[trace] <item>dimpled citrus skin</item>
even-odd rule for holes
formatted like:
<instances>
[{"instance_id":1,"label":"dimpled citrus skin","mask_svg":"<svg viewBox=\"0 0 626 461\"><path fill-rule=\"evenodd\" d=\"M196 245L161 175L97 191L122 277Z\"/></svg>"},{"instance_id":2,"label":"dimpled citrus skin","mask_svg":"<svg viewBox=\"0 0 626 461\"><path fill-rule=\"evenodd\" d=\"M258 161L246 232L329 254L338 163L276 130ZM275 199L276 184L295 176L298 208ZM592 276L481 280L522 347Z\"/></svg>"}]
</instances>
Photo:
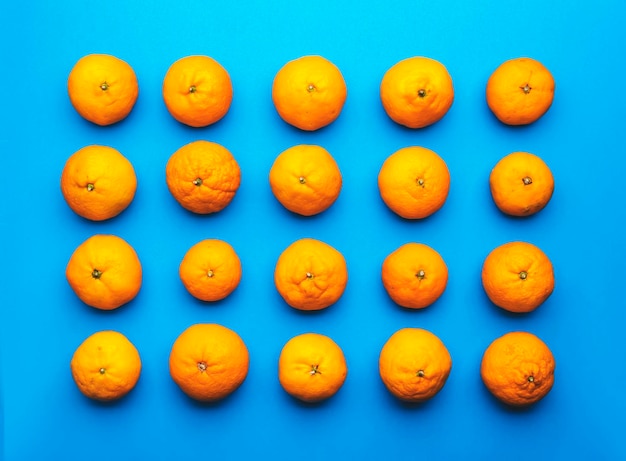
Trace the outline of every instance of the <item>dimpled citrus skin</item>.
<instances>
[{"instance_id":1,"label":"dimpled citrus skin","mask_svg":"<svg viewBox=\"0 0 626 461\"><path fill-rule=\"evenodd\" d=\"M166 166L166 180L169 191L182 207L197 214L208 214L220 211L226 207L233 199L240 185L241 179L240 167L231 153L223 146L213 142L198 140L185 145L176 151L169 159Z\"/></svg>"},{"instance_id":2,"label":"dimpled citrus skin","mask_svg":"<svg viewBox=\"0 0 626 461\"><path fill-rule=\"evenodd\" d=\"M140 261L133 247L120 237L113 235L97 234L90 237L78 246L71 256L66 267L66 277L71 287L79 298L88 305L99 309L108 310L115 309L133 300L140 290L142 282L142 269Z\"/></svg>"},{"instance_id":3,"label":"dimpled citrus skin","mask_svg":"<svg viewBox=\"0 0 626 461\"><path fill-rule=\"evenodd\" d=\"M393 212L406 219L422 219L431 215L440 209L444 205L448 195L450 186L450 173L444 160L432 150L418 146L411 146L400 149L389 156L384 162L379 172L378 179L379 192L383 201Z\"/></svg>"},{"instance_id":4,"label":"dimpled citrus skin","mask_svg":"<svg viewBox=\"0 0 626 461\"><path fill-rule=\"evenodd\" d=\"M438 337L429 331L419 328L402 328L394 333L383 346L379 358L379 371L382 381L391 394L403 401L412 402L422 402L435 396L443 387L449 376L452 365L452 359L446 347Z\"/></svg>"},{"instance_id":5,"label":"dimpled citrus skin","mask_svg":"<svg viewBox=\"0 0 626 461\"><path fill-rule=\"evenodd\" d=\"M553 354L545 343L532 333L517 331L508 333L493 341L485 351L481 363L481 377L485 385L492 394L504 403L515 406L523 406L532 404L540 400L548 394L554 385L555 360Z\"/></svg>"},{"instance_id":6,"label":"dimpled citrus skin","mask_svg":"<svg viewBox=\"0 0 626 461\"><path fill-rule=\"evenodd\" d=\"M541 158L528 152L513 152L502 158L493 168L489 178L490 188L494 202L501 211L511 216L529 216L542 210L548 203L553 195L555 184L551 170Z\"/></svg>"},{"instance_id":7,"label":"dimpled citrus skin","mask_svg":"<svg viewBox=\"0 0 626 461\"><path fill-rule=\"evenodd\" d=\"M385 259L382 266L382 281L385 289L393 301L403 307L417 309L427 307L436 301L442 294L446 288L448 277L448 269L442 257L435 250L428 246L420 243L411 242L401 246L388 255Z\"/></svg>"},{"instance_id":8,"label":"dimpled citrus skin","mask_svg":"<svg viewBox=\"0 0 626 461\"><path fill-rule=\"evenodd\" d=\"M433 59L421 56L415 56L398 62L385 73L380 86L380 95L383 107L389 117L397 123L410 128L423 128L440 120L449 111L454 99L454 91L452 79L444 65Z\"/></svg>"},{"instance_id":9,"label":"dimpled citrus skin","mask_svg":"<svg viewBox=\"0 0 626 461\"><path fill-rule=\"evenodd\" d=\"M347 284L348 277L346 261L342 254L330 245L315 239L303 238L292 243L280 255L275 268L274 280L278 292L291 307L302 310L318 310L326 308L338 301L342 295Z\"/></svg>"},{"instance_id":10,"label":"dimpled citrus skin","mask_svg":"<svg viewBox=\"0 0 626 461\"><path fill-rule=\"evenodd\" d=\"M169 363L170 374L173 380L187 396L200 401L216 401L224 398L238 389L247 377L249 366L249 352L241 337L234 331L224 326L217 324L204 323L191 325L177 337L170 352Z\"/></svg>"},{"instance_id":11,"label":"dimpled citrus skin","mask_svg":"<svg viewBox=\"0 0 626 461\"><path fill-rule=\"evenodd\" d=\"M137 180L134 169L130 161L117 150L111 147L98 145L91 145L79 149L67 159L62 172L60 185L63 196L70 208L77 214L87 219L95 221L102 221L115 217L128 207L134 198L137 187Z\"/></svg>"},{"instance_id":12,"label":"dimpled citrus skin","mask_svg":"<svg viewBox=\"0 0 626 461\"><path fill-rule=\"evenodd\" d=\"M496 117L502 122L509 125L526 125L534 122L544 115L552 105L555 91L555 81L549 70L541 63L533 58L522 57L508 60L496 68L488 80L486 90L487 104Z\"/></svg>"},{"instance_id":13,"label":"dimpled citrus skin","mask_svg":"<svg viewBox=\"0 0 626 461\"><path fill-rule=\"evenodd\" d=\"M286 122L302 130L309 131L314 131L330 124L340 115L347 97L347 88L344 78L337 66L327 59L316 55L310 55L298 58L288 62L279 70L275 76L272 87L272 100L279 115Z\"/></svg>"},{"instance_id":14,"label":"dimpled citrus skin","mask_svg":"<svg viewBox=\"0 0 626 461\"><path fill-rule=\"evenodd\" d=\"M79 114L86 119L98 125L105 126L118 122L127 117L134 106L139 92L137 78L134 71L130 65L117 57L105 54L90 54L79 59L70 72L67 83L70 102Z\"/></svg>"},{"instance_id":15,"label":"dimpled citrus skin","mask_svg":"<svg viewBox=\"0 0 626 461\"><path fill-rule=\"evenodd\" d=\"M328 398L337 393L344 383L348 373L346 360L342 350L332 339L324 335L313 333L306 333L292 338L284 345L279 358L279 382L286 392L296 398L306 402L317 402Z\"/></svg>"},{"instance_id":16,"label":"dimpled citrus skin","mask_svg":"<svg viewBox=\"0 0 626 461\"><path fill-rule=\"evenodd\" d=\"M204 127L215 123L223 118L229 110L233 99L233 89L230 76L224 67L214 59L208 56L200 55L194 55L181 58L172 64L165 75L162 88L162 94L167 109L175 120L192 127Z\"/></svg>"},{"instance_id":17,"label":"dimpled citrus skin","mask_svg":"<svg viewBox=\"0 0 626 461\"><path fill-rule=\"evenodd\" d=\"M93 399L104 401L109 401L121 398L134 388L140 376L141 370L141 360L137 349L122 333L107 330L97 332L85 339L74 352L70 364L73 379L81 392L86 396Z\"/></svg>"},{"instance_id":18,"label":"dimpled citrus skin","mask_svg":"<svg viewBox=\"0 0 626 461\"><path fill-rule=\"evenodd\" d=\"M533 311L538 307L552 294L555 285L554 270L551 261L543 251L532 243L516 241L503 244L491 251L484 261L481 275L483 286L488 297L496 305L511 312L522 313Z\"/></svg>"},{"instance_id":19,"label":"dimpled citrus skin","mask_svg":"<svg viewBox=\"0 0 626 461\"><path fill-rule=\"evenodd\" d=\"M224 241L216 239L205 239L195 244L187 251L179 267L179 275L186 289L195 297L204 301L217 301L223 299L235 290L241 280L242 270L240 259L231 245Z\"/></svg>"},{"instance_id":20,"label":"dimpled citrus skin","mask_svg":"<svg viewBox=\"0 0 626 461\"><path fill-rule=\"evenodd\" d=\"M270 170L269 179L273 194L284 207L293 212L305 216L311 216L320 213L330 207L337 199L342 187L342 175L336 162L329 152L321 146L313 145L298 145L287 149L277 156Z\"/></svg>"}]
</instances>

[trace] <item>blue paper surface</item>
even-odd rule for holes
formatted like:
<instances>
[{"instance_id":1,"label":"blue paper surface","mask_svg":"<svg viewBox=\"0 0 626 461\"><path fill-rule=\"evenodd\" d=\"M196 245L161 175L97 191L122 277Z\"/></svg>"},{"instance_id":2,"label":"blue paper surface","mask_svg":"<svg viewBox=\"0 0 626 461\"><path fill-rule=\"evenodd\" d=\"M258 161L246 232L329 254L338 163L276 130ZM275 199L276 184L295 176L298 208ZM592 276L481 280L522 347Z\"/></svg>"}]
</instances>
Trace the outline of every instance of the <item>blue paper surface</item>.
<instances>
[{"instance_id":1,"label":"blue paper surface","mask_svg":"<svg viewBox=\"0 0 626 461\"><path fill-rule=\"evenodd\" d=\"M64 2L4 3L0 8L1 95L0 153L3 163L0 230L4 241L0 267L2 456L4 460L151 459L383 459L623 459L626 455L622 431L626 422L623 272L624 255L623 114L626 98L620 79L626 70L623 2L472 2L452 1L331 2L249 1L240 2L174 1L89 3L71 0ZM189 325L201 322L220 323L238 332L251 351L248 379L232 396L214 405L201 405L184 396L168 375L168 355L174 339ZM89 143L117 147L134 165L138 179L137 195L128 209L112 220L96 224L76 216L65 203L58 186L63 165L71 154ZM546 398L531 408L513 411L496 402L481 383L479 369L483 351L493 339L513 329L534 332L552 349L557 363L555 385ZM145 274L138 298L116 311L102 312L84 305L69 288L64 269L74 248L95 233L112 233L125 239L137 250ZM282 64L305 54L319 54L333 61L343 73L349 94L341 116L329 127L306 133L283 123L271 103L271 83ZM241 166L242 184L232 204L210 217L191 214L175 203L165 184L165 163L174 150L199 138L227 146ZM378 375L378 353L389 336L401 327L424 327L439 336L452 354L452 372L443 390L429 402L415 407L400 403L387 392ZM302 236L320 239L341 251L348 263L349 281L341 300L322 312L304 314L287 306L273 286L273 270L280 251ZM426 129L408 130L392 122L382 110L378 90L384 71L400 60L417 54L437 59L447 67L454 81L455 101L444 119ZM483 258L497 245L521 239L538 245L555 264L556 291L539 309L529 315L509 315L489 302L480 283ZM447 204L434 215L421 221L404 221L385 207L377 190L377 175L383 160L399 148L411 145L430 147L446 160L452 178ZM321 144L334 156L343 174L343 189L335 205L318 216L303 218L286 211L271 194L267 174L277 154L299 143ZM161 94L162 79L172 62L189 54L205 54L217 59L230 73L235 93L227 117L208 128L193 129L176 122L165 109ZM141 91L129 118L107 128L82 120L69 103L66 86L68 73L80 56L106 52L126 60L136 71ZM76 347L93 332L106 329L121 331L138 347L143 363L142 377L133 392L115 404L99 404L82 396L72 380L68 364ZM277 380L279 350L290 337L309 331L327 334L343 348L350 369L344 386L331 400L307 406L286 395ZM501 61L520 56L537 58L555 75L555 102L544 117L530 126L510 127L498 122L485 104L485 82ZM450 269L447 289L436 303L420 312L399 308L385 294L380 275L383 258L410 240L430 245L440 253ZM497 211L487 185L490 170L502 156L517 150L533 152L547 161L557 183L551 203L536 216L516 220ZM234 293L220 303L206 304L188 295L178 277L178 266L188 247L207 237L229 241L242 260L243 278Z\"/></svg>"}]
</instances>

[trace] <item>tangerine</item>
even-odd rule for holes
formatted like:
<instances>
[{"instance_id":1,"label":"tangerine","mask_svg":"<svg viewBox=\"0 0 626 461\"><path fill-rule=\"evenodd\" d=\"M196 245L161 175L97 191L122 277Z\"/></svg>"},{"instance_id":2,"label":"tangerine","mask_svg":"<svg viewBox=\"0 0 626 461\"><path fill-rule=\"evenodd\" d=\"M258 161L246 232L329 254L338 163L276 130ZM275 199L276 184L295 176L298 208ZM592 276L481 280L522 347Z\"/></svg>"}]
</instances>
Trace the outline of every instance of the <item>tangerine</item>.
<instances>
[{"instance_id":1,"label":"tangerine","mask_svg":"<svg viewBox=\"0 0 626 461\"><path fill-rule=\"evenodd\" d=\"M279 115L285 122L302 130L313 131L328 125L337 119L341 112L347 97L347 87L342 74L337 66L326 58L315 55L308 55L289 61L276 73L272 87L272 100Z\"/></svg>"},{"instance_id":2,"label":"tangerine","mask_svg":"<svg viewBox=\"0 0 626 461\"><path fill-rule=\"evenodd\" d=\"M277 199L284 207L293 212L305 216L310 216L318 214L330 207L337 199L342 187L342 175L336 162L329 152L321 146L313 145L296 145L282 152L275 160L270 170L269 179L272 192Z\"/></svg>"}]
</instances>

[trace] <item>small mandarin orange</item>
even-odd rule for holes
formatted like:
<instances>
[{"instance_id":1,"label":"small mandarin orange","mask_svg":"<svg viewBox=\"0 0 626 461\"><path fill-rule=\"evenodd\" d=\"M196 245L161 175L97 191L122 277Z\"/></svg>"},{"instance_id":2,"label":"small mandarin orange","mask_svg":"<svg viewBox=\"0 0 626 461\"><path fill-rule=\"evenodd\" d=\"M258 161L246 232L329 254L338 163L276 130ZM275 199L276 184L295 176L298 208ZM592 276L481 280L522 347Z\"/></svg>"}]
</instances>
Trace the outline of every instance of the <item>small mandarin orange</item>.
<instances>
[{"instance_id":1,"label":"small mandarin orange","mask_svg":"<svg viewBox=\"0 0 626 461\"><path fill-rule=\"evenodd\" d=\"M448 196L450 185L450 173L444 160L432 150L417 146L411 146L400 149L389 156L384 162L379 172L378 179L379 192L383 201L393 212L406 219L420 219L430 216L443 206Z\"/></svg>"},{"instance_id":2,"label":"small mandarin orange","mask_svg":"<svg viewBox=\"0 0 626 461\"><path fill-rule=\"evenodd\" d=\"M278 366L279 381L284 390L293 397L306 402L318 402L329 398L337 393L344 383L348 372L346 360L342 350L339 345L327 336L315 333L305 333L291 338L283 347L280 354Z\"/></svg>"},{"instance_id":3,"label":"small mandarin orange","mask_svg":"<svg viewBox=\"0 0 626 461\"><path fill-rule=\"evenodd\" d=\"M66 277L71 288L84 303L92 307L104 310L113 310L133 300L140 290L142 282L142 269L140 261L133 247L120 237L114 235L96 234L87 239L76 248L70 258L66 267Z\"/></svg>"},{"instance_id":4,"label":"small mandarin orange","mask_svg":"<svg viewBox=\"0 0 626 461\"><path fill-rule=\"evenodd\" d=\"M170 353L169 362L170 374L173 380L185 394L194 399L200 401L208 402L222 399L231 394L240 387L247 377L249 366L249 352L242 338L234 331L222 325L201 323L192 325L183 331L175 340Z\"/></svg>"},{"instance_id":5,"label":"small mandarin orange","mask_svg":"<svg viewBox=\"0 0 626 461\"><path fill-rule=\"evenodd\" d=\"M441 119L449 111L454 99L454 91L452 79L445 66L440 62L430 58L421 56L415 56L400 61L387 70L383 77L380 87L380 96L383 107L389 117L398 124L411 128L422 128L433 124Z\"/></svg>"},{"instance_id":6,"label":"small mandarin orange","mask_svg":"<svg viewBox=\"0 0 626 461\"><path fill-rule=\"evenodd\" d=\"M86 396L92 399L103 401L110 401L118 399L129 393L135 386L139 379L142 366L140 356L135 346L121 332L105 330L97 332L91 335L80 344L73 354L70 364L72 376L79 390Z\"/></svg>"},{"instance_id":7,"label":"small mandarin orange","mask_svg":"<svg viewBox=\"0 0 626 461\"><path fill-rule=\"evenodd\" d=\"M432 304L444 293L448 279L448 269L443 259L438 252L425 244L410 242L399 247L386 257L382 266L382 281L385 289L392 300L400 306L413 309L422 309Z\"/></svg>"},{"instance_id":8,"label":"small mandarin orange","mask_svg":"<svg viewBox=\"0 0 626 461\"><path fill-rule=\"evenodd\" d=\"M233 247L225 241L217 239L205 239L193 245L186 253L179 267L179 275L183 284L190 294L201 300L210 302L224 299L233 292L240 282L242 274L241 262Z\"/></svg>"},{"instance_id":9,"label":"small mandarin orange","mask_svg":"<svg viewBox=\"0 0 626 461\"><path fill-rule=\"evenodd\" d=\"M380 353L379 360L379 371L381 379L390 393L400 400L416 403L425 401L435 396L444 386L451 372L452 362L450 354L441 340L430 331L419 328L402 328L394 333L385 343Z\"/></svg>"},{"instance_id":10,"label":"small mandarin orange","mask_svg":"<svg viewBox=\"0 0 626 461\"><path fill-rule=\"evenodd\" d=\"M514 216L528 216L536 213L544 208L550 200L554 191L554 178L550 169L540 157L527 152L513 152L502 158L491 171L489 181L491 193L495 204L503 213Z\"/></svg>"},{"instance_id":11,"label":"small mandarin orange","mask_svg":"<svg viewBox=\"0 0 626 461\"><path fill-rule=\"evenodd\" d=\"M178 149L169 159L166 165L166 183L171 194L182 207L197 214L207 214L219 212L231 203L240 185L241 174L239 165L230 151L220 144L203 140L199 140L187 144Z\"/></svg>"},{"instance_id":12,"label":"small mandarin orange","mask_svg":"<svg viewBox=\"0 0 626 461\"><path fill-rule=\"evenodd\" d=\"M504 62L494 70L488 80L486 90L486 97L488 106L495 116L503 123L510 125L526 125L534 122L543 116L552 105L555 91L555 81L549 70L540 62L535 59L527 57L521 57L508 60Z\"/></svg>"},{"instance_id":13,"label":"small mandarin orange","mask_svg":"<svg viewBox=\"0 0 626 461\"><path fill-rule=\"evenodd\" d=\"M162 94L167 109L174 119L186 125L193 127L204 127L215 123L223 118L229 110L232 102L233 94L232 82L226 69L212 57L201 55L185 56L173 63L166 72L162 87Z\"/></svg>"},{"instance_id":14,"label":"small mandarin orange","mask_svg":"<svg viewBox=\"0 0 626 461\"><path fill-rule=\"evenodd\" d=\"M328 125L337 119L341 112L347 97L347 88L344 78L337 66L326 58L315 55L306 55L288 62L276 73L272 87L272 100L279 115L285 122L302 130L313 131Z\"/></svg>"},{"instance_id":15,"label":"small mandarin orange","mask_svg":"<svg viewBox=\"0 0 626 461\"><path fill-rule=\"evenodd\" d=\"M340 252L326 243L316 239L308 238L302 238L292 243L280 254L275 268L274 279L277 290L286 303L296 309L310 311L320 310L328 307L337 302L343 294L347 284L348 276L346 261Z\"/></svg>"},{"instance_id":16,"label":"small mandarin orange","mask_svg":"<svg viewBox=\"0 0 626 461\"><path fill-rule=\"evenodd\" d=\"M330 207L337 199L342 187L342 175L336 162L329 152L321 146L313 145L296 145L282 152L275 160L270 170L269 179L271 189L274 195L281 204L290 211L305 216L312 216L320 213Z\"/></svg>"},{"instance_id":17,"label":"small mandarin orange","mask_svg":"<svg viewBox=\"0 0 626 461\"><path fill-rule=\"evenodd\" d=\"M487 295L492 302L501 308L511 312L522 313L533 311L538 307L552 294L555 284L553 265L545 253L535 245L527 242L514 241L499 246L491 251L484 261L482 271L482 284Z\"/></svg>"},{"instance_id":18,"label":"small mandarin orange","mask_svg":"<svg viewBox=\"0 0 626 461\"><path fill-rule=\"evenodd\" d=\"M66 202L75 213L87 219L95 221L101 221L113 218L126 209L134 198L137 187L137 178L131 162L118 151L112 147L97 145L91 145L79 149L67 159L61 174L61 192Z\"/></svg>"},{"instance_id":19,"label":"small mandarin orange","mask_svg":"<svg viewBox=\"0 0 626 461\"><path fill-rule=\"evenodd\" d=\"M550 349L542 340L532 333L520 331L515 331L507 333L496 339L487 347L482 358L480 372L482 380L489 391L503 403L513 406L526 406L536 403L547 395L554 385L555 359Z\"/></svg>"},{"instance_id":20,"label":"small mandarin orange","mask_svg":"<svg viewBox=\"0 0 626 461\"><path fill-rule=\"evenodd\" d=\"M139 89L136 74L128 63L114 56L106 54L89 54L79 59L71 70L68 79L67 85L70 102L78 113L87 120L98 125L105 126L119 122L128 116L133 108L138 97Z\"/></svg>"}]
</instances>

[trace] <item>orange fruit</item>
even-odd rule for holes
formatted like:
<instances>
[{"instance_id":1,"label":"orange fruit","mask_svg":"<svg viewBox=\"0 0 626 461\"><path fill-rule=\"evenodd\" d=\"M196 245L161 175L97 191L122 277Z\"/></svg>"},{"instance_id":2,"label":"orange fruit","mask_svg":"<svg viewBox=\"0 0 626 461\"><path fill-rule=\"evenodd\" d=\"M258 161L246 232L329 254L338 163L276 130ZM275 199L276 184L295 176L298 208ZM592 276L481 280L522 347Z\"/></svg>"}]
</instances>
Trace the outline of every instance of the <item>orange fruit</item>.
<instances>
[{"instance_id":1,"label":"orange fruit","mask_svg":"<svg viewBox=\"0 0 626 461\"><path fill-rule=\"evenodd\" d=\"M182 283L192 296L204 301L217 301L223 299L236 289L241 279L242 271L240 259L231 245L224 241L216 239L206 239L195 244L186 253L179 267L179 273Z\"/></svg>"},{"instance_id":2,"label":"orange fruit","mask_svg":"<svg viewBox=\"0 0 626 461\"><path fill-rule=\"evenodd\" d=\"M170 374L173 380L185 394L194 399L201 401L214 401L224 398L239 388L247 376L249 365L249 355L247 347L239 335L234 331L224 326L217 324L194 324L182 332L176 339L172 347L169 359L169 366Z\"/></svg>"},{"instance_id":3,"label":"orange fruit","mask_svg":"<svg viewBox=\"0 0 626 461\"><path fill-rule=\"evenodd\" d=\"M228 73L223 66L210 56L195 55L181 58L172 64L167 71L162 86L162 95L167 109L175 120L192 127L204 127L215 123L224 117L230 108L233 96L232 82Z\"/></svg>"},{"instance_id":4,"label":"orange fruit","mask_svg":"<svg viewBox=\"0 0 626 461\"><path fill-rule=\"evenodd\" d=\"M283 347L280 354L278 366L279 381L284 390L293 397L306 402L316 402L327 399L337 393L344 383L347 376L347 363L342 350L339 345L327 336L315 333L305 333L291 338Z\"/></svg>"},{"instance_id":5,"label":"orange fruit","mask_svg":"<svg viewBox=\"0 0 626 461\"><path fill-rule=\"evenodd\" d=\"M233 199L240 185L241 177L240 167L230 151L221 145L213 142L198 140L185 145L176 151L169 159L166 166L166 183L171 194L183 208L198 214L208 214L220 211L226 207Z\"/></svg>"},{"instance_id":6,"label":"orange fruit","mask_svg":"<svg viewBox=\"0 0 626 461\"><path fill-rule=\"evenodd\" d=\"M444 386L450 373L452 364L451 356L442 341L435 335L429 331L419 328L404 328L395 332L386 342L383 346L379 358L379 373L384 384L391 394L401 400L409 402L422 402L435 396Z\"/></svg>"},{"instance_id":7,"label":"orange fruit","mask_svg":"<svg viewBox=\"0 0 626 461\"><path fill-rule=\"evenodd\" d=\"M496 305L508 311L519 313L524 313L532 311L542 304L553 292L555 284L553 266L550 260L543 251L531 243L517 241L504 244L491 251L484 261L482 271L482 284L489 299Z\"/></svg>"},{"instance_id":8,"label":"orange fruit","mask_svg":"<svg viewBox=\"0 0 626 461\"><path fill-rule=\"evenodd\" d=\"M493 168L489 178L491 194L496 205L501 211L509 215L518 216L526 216L531 215L543 209L551 199L554 189L554 179L550 169L540 157L527 152L514 152L502 158Z\"/></svg>"},{"instance_id":9,"label":"orange fruit","mask_svg":"<svg viewBox=\"0 0 626 461\"><path fill-rule=\"evenodd\" d=\"M454 91L452 79L445 66L437 60L420 56L415 56L400 61L387 70L383 77L380 87L380 96L383 107L389 117L398 124L411 128L423 128L440 120L449 111L454 99Z\"/></svg>"},{"instance_id":10,"label":"orange fruit","mask_svg":"<svg viewBox=\"0 0 626 461\"><path fill-rule=\"evenodd\" d=\"M496 339L487 347L482 358L480 371L482 380L489 391L502 402L514 406L523 406L532 404L540 400L552 389L554 382L555 360L551 351L545 343L532 333L517 331L508 333Z\"/></svg>"},{"instance_id":11,"label":"orange fruit","mask_svg":"<svg viewBox=\"0 0 626 461\"><path fill-rule=\"evenodd\" d=\"M346 261L342 254L331 246L321 241L310 238L303 238L292 243L280 254L275 269L274 277L275 285L279 293L290 306L296 309L310 311L323 309L337 302L344 292L348 277Z\"/></svg>"},{"instance_id":12,"label":"orange fruit","mask_svg":"<svg viewBox=\"0 0 626 461\"><path fill-rule=\"evenodd\" d=\"M134 249L123 238L113 235L96 234L86 240L77 247L71 256L66 267L66 277L70 286L79 298L88 305L103 310L110 310L115 309L129 302L137 296L142 283L142 268L138 257Z\"/></svg>"},{"instance_id":13,"label":"orange fruit","mask_svg":"<svg viewBox=\"0 0 626 461\"><path fill-rule=\"evenodd\" d=\"M273 81L272 92L272 98L276 109L281 118L289 124L306 131L313 131L328 125L340 115L347 97L347 87L342 74L336 65L324 57L313 55L308 55L289 61L277 72Z\"/></svg>"},{"instance_id":14,"label":"orange fruit","mask_svg":"<svg viewBox=\"0 0 626 461\"><path fill-rule=\"evenodd\" d=\"M296 145L282 152L275 160L270 170L269 179L272 192L279 202L286 208L295 213L306 216L318 214L330 207L337 199L342 187L342 175L336 162L329 152L320 146L314 145Z\"/></svg>"},{"instance_id":15,"label":"orange fruit","mask_svg":"<svg viewBox=\"0 0 626 461\"><path fill-rule=\"evenodd\" d=\"M69 98L72 105L83 118L98 125L105 126L118 122L127 117L133 108L138 96L139 89L136 74L128 63L114 56L106 54L89 54L79 59L70 71L67 84Z\"/></svg>"},{"instance_id":16,"label":"orange fruit","mask_svg":"<svg viewBox=\"0 0 626 461\"><path fill-rule=\"evenodd\" d=\"M128 207L135 195L137 187L137 179L131 162L118 151L112 147L97 145L91 145L79 149L67 159L61 174L61 189L64 199L73 211L84 218L95 221L102 221L116 216Z\"/></svg>"},{"instance_id":17,"label":"orange fruit","mask_svg":"<svg viewBox=\"0 0 626 461\"><path fill-rule=\"evenodd\" d=\"M544 115L552 105L555 88L555 81L549 70L541 63L533 58L521 57L506 61L496 68L488 79L486 90L486 97L488 106L497 118L502 122L509 125L526 125L534 122Z\"/></svg>"},{"instance_id":18,"label":"orange fruit","mask_svg":"<svg viewBox=\"0 0 626 461\"><path fill-rule=\"evenodd\" d=\"M384 203L393 211L400 216L407 219L422 219L438 211L444 204L448 196L450 184L450 173L444 160L432 150L417 145L400 149L389 156L384 162L379 172L378 179L379 192Z\"/></svg>"},{"instance_id":19,"label":"orange fruit","mask_svg":"<svg viewBox=\"0 0 626 461\"><path fill-rule=\"evenodd\" d=\"M383 285L388 294L394 302L403 307L417 309L427 307L436 301L443 293L446 287L448 278L448 269L441 255L430 247L424 244L412 242L402 245L386 257L382 266L382 279Z\"/></svg>"},{"instance_id":20,"label":"orange fruit","mask_svg":"<svg viewBox=\"0 0 626 461\"><path fill-rule=\"evenodd\" d=\"M71 373L78 388L84 395L92 399L107 401L119 399L131 391L135 386L140 376L142 366L140 356L135 346L123 334L116 331L99 331L86 338L75 351L70 362Z\"/></svg>"}]
</instances>

